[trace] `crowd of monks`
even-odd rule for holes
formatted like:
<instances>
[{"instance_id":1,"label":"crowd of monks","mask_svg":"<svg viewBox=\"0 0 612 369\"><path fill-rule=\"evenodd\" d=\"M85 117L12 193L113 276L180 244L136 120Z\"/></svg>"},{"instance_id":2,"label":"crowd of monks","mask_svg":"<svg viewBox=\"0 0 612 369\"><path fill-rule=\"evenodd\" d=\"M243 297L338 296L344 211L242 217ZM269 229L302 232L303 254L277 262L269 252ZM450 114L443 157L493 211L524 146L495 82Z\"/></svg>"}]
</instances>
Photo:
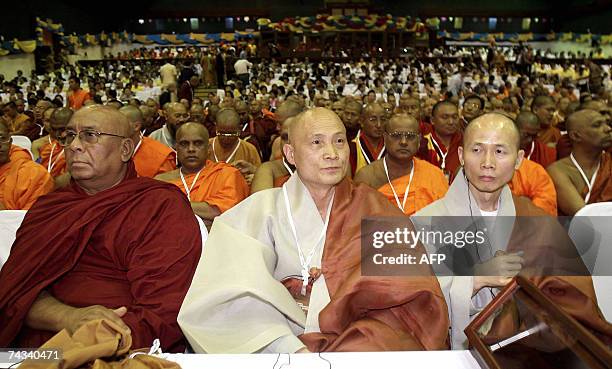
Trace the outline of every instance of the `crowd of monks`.
<instances>
[{"instance_id":1,"label":"crowd of monks","mask_svg":"<svg viewBox=\"0 0 612 369\"><path fill-rule=\"evenodd\" d=\"M505 266L503 278L439 279L425 266L418 278L367 277L360 275L360 221L367 216L458 215L473 206L484 215L574 215L587 204L612 201L612 121L610 103L595 96L584 97L566 117L559 113L559 98L540 94L514 113L494 106L479 95L462 96L462 105L454 99L441 99L428 108L419 96L405 92L394 105L362 96L346 96L325 107L307 108L301 97L292 94L274 108L260 100L246 101L231 98L160 103L152 99L141 105L114 103L95 105L77 86L66 107L56 108L43 99L34 106L32 116L16 112L14 102L5 103L0 128L0 210L29 210L0 276L0 347L37 347L64 328L72 334L90 320L105 319L115 322L122 334L131 335L133 347L146 347L159 337L165 350L180 352L189 344L197 352L284 352L437 349L466 347L462 331L472 315L466 315L471 299L485 289L501 288L529 262L508 245L488 256ZM600 336L612 340L612 328L599 313L591 282L543 276L536 281L541 289L573 291L581 296L578 301L551 298ZM33 138L31 149L20 147L12 139L18 135ZM211 232L204 246L196 215ZM475 202L459 206L453 199L467 193ZM454 296L465 283L467 293Z\"/></svg>"}]
</instances>

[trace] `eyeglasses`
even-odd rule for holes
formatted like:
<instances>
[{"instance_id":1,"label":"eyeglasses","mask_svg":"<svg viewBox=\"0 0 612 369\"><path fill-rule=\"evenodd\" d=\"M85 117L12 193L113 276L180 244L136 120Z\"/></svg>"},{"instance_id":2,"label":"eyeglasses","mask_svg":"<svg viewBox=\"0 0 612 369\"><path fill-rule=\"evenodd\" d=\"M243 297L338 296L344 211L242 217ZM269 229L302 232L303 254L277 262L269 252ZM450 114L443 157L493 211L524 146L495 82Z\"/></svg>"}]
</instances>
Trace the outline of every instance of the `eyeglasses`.
<instances>
[{"instance_id":1,"label":"eyeglasses","mask_svg":"<svg viewBox=\"0 0 612 369\"><path fill-rule=\"evenodd\" d=\"M88 144L97 144L101 135L116 137L124 139L129 137L114 134L101 132L94 130L83 130L77 133L77 132L67 130L62 133L63 134L57 138L61 146L69 146L74 140L78 135L80 142Z\"/></svg>"},{"instance_id":2,"label":"eyeglasses","mask_svg":"<svg viewBox=\"0 0 612 369\"><path fill-rule=\"evenodd\" d=\"M240 135L240 133L238 132L218 132L217 130L217 136L226 137L239 137Z\"/></svg>"},{"instance_id":3,"label":"eyeglasses","mask_svg":"<svg viewBox=\"0 0 612 369\"><path fill-rule=\"evenodd\" d=\"M420 133L410 132L394 132L388 133L390 132L385 132L390 138L399 141L404 137L407 141L411 141L415 140L420 137Z\"/></svg>"}]
</instances>

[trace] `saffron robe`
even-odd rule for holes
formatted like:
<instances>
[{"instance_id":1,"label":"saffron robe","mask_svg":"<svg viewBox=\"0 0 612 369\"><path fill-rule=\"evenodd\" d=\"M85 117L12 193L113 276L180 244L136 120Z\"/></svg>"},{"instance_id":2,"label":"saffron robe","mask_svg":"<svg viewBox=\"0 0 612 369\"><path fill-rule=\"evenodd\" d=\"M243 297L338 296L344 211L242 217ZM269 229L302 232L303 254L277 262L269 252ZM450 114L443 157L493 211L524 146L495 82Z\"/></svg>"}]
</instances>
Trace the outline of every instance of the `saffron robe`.
<instances>
[{"instance_id":1,"label":"saffron robe","mask_svg":"<svg viewBox=\"0 0 612 369\"><path fill-rule=\"evenodd\" d=\"M224 163L217 163L207 160L205 166L200 173L197 181L190 191L190 200L193 202L205 202L212 206L216 206L222 213L228 210L249 196L249 186L239 170L228 164ZM170 182L178 187L186 194L185 187L180 177ZM185 181L190 187L195 179L196 173L185 175Z\"/></svg>"},{"instance_id":2,"label":"saffron robe","mask_svg":"<svg viewBox=\"0 0 612 369\"><path fill-rule=\"evenodd\" d=\"M140 177L147 177L152 178L159 174L176 169L176 153L170 148L156 140L147 137L143 137L140 145L134 155L133 159L137 172Z\"/></svg>"},{"instance_id":3,"label":"saffron robe","mask_svg":"<svg viewBox=\"0 0 612 369\"><path fill-rule=\"evenodd\" d=\"M449 183L451 182L460 166L460 163L458 155L458 148L462 143L462 133L456 133L451 139L450 145L447 149L433 130L432 132L422 136L420 147L417 156L421 159L428 161L432 164L442 169L442 163L443 161L442 154L446 152L445 169L442 171L449 176ZM439 146L439 150L433 142L434 138Z\"/></svg>"},{"instance_id":4,"label":"saffron robe","mask_svg":"<svg viewBox=\"0 0 612 369\"><path fill-rule=\"evenodd\" d=\"M525 156L526 160L529 156L529 160L530 160L541 165L544 169L557 160L557 149L547 146L543 143L535 139L534 143L534 147L533 151L530 156L529 150L525 151Z\"/></svg>"},{"instance_id":5,"label":"saffron robe","mask_svg":"<svg viewBox=\"0 0 612 369\"><path fill-rule=\"evenodd\" d=\"M533 204L553 216L557 216L557 196L555 187L551 178L543 167L539 164L525 158L519 167L515 172L509 186L513 195L518 196L524 196L530 199Z\"/></svg>"},{"instance_id":6,"label":"saffron robe","mask_svg":"<svg viewBox=\"0 0 612 369\"><path fill-rule=\"evenodd\" d=\"M24 326L24 320L33 303L41 291L45 290L63 303L76 307L102 305L111 309L126 306L128 311L121 319L130 327L134 348L150 347L155 338L159 338L164 351L182 352L185 346L183 335L176 321L179 308L190 284L201 250L201 235L198 223L187 200L176 186L147 178L138 178L131 160L124 180L114 187L89 196L73 181L66 187L41 197L27 213L19 229L8 260L0 272L0 343L1 347L38 347L52 336L53 332L34 330Z\"/></svg>"},{"instance_id":7,"label":"saffron robe","mask_svg":"<svg viewBox=\"0 0 612 369\"><path fill-rule=\"evenodd\" d=\"M240 146L235 153L231 159L230 164L238 160L243 160L248 162L252 164L257 168L261 163L261 159L257 150L257 148L250 143L244 140L240 139ZM220 144L216 141L218 137L214 137L209 139L209 144L208 159L214 162L218 162L217 161L213 152L213 142L214 142L217 155L217 159L219 159L219 162L225 162L226 157L220 157ZM231 154L231 151L228 153Z\"/></svg>"},{"instance_id":8,"label":"saffron robe","mask_svg":"<svg viewBox=\"0 0 612 369\"><path fill-rule=\"evenodd\" d=\"M612 200L612 154L609 152L604 152L601 158L601 162L597 177L594 183L588 203L608 202ZM588 191L588 188L585 183L585 188L581 194L584 199Z\"/></svg>"},{"instance_id":9,"label":"saffron robe","mask_svg":"<svg viewBox=\"0 0 612 369\"><path fill-rule=\"evenodd\" d=\"M385 150L384 141L382 137L377 147L374 147L368 140L363 132L358 131L357 136L349 143L350 155L349 159L353 176L363 167L383 157Z\"/></svg>"},{"instance_id":10,"label":"saffron robe","mask_svg":"<svg viewBox=\"0 0 612 369\"><path fill-rule=\"evenodd\" d=\"M52 140L40 147L40 162L46 170L49 168L49 161L51 158L51 169L49 172L53 178L61 175L67 172L66 160L65 159L64 149L57 140Z\"/></svg>"},{"instance_id":11,"label":"saffron robe","mask_svg":"<svg viewBox=\"0 0 612 369\"><path fill-rule=\"evenodd\" d=\"M404 210L404 214L411 215L422 208L443 197L448 189L448 181L441 170L437 167L423 160L414 158L414 172ZM404 197L406 188L410 179L410 174L394 179L391 181L401 203ZM377 189L394 205L398 206L392 189L389 182Z\"/></svg>"},{"instance_id":12,"label":"saffron robe","mask_svg":"<svg viewBox=\"0 0 612 369\"><path fill-rule=\"evenodd\" d=\"M47 171L41 165L34 162L30 159L18 159L16 160L11 160L0 167L0 202L5 206L6 210L28 210L40 196L44 195L52 191L54 187L54 183L53 179Z\"/></svg>"}]
</instances>

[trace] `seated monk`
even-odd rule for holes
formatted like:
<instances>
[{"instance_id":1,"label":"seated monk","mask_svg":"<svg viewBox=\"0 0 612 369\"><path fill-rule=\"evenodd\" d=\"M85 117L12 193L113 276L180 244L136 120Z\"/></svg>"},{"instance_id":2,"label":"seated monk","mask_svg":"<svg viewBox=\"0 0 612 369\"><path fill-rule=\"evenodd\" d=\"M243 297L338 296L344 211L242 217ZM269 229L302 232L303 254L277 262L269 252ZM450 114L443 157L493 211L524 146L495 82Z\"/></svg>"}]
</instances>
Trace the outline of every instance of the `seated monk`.
<instances>
[{"instance_id":1,"label":"seated monk","mask_svg":"<svg viewBox=\"0 0 612 369\"><path fill-rule=\"evenodd\" d=\"M550 147L539 141L537 137L540 131L540 124L537 116L531 112L527 111L521 111L518 115L515 121L518 128L521 133L521 148L525 153L525 158L539 164L545 168L552 164L556 159L557 154L555 148Z\"/></svg>"},{"instance_id":2,"label":"seated monk","mask_svg":"<svg viewBox=\"0 0 612 369\"><path fill-rule=\"evenodd\" d=\"M10 155L12 141L7 126L0 122L0 210L25 210L29 209L39 197L53 190L54 185L53 180L49 173L39 164L32 161L28 152L27 157L16 155Z\"/></svg>"},{"instance_id":3,"label":"seated monk","mask_svg":"<svg viewBox=\"0 0 612 369\"><path fill-rule=\"evenodd\" d=\"M40 147L40 162L53 177L57 177L65 173L66 173L66 165L64 149L58 141L58 137L62 134L66 127L74 112L69 108L59 108L51 115L50 126L51 130L49 134L48 142Z\"/></svg>"},{"instance_id":4,"label":"seated monk","mask_svg":"<svg viewBox=\"0 0 612 369\"><path fill-rule=\"evenodd\" d=\"M179 323L196 353L218 353L358 351L407 350L441 349L445 347L448 334L447 311L437 283L429 267L413 266L420 276L367 277L361 275L361 218L368 216L402 216L401 212L379 193L365 184L355 185L347 176L349 151L344 124L335 113L325 108L314 108L298 115L289 132L289 143L283 147L287 161L296 166L296 172L282 187L258 192L217 218L214 223L192 284L179 314Z\"/></svg>"},{"instance_id":5,"label":"seated monk","mask_svg":"<svg viewBox=\"0 0 612 369\"><path fill-rule=\"evenodd\" d=\"M464 330L469 323L515 275L520 274L529 277L546 296L589 329L612 338L612 325L606 322L599 309L591 278L586 276L588 272L562 226L552 217L523 197L513 196L507 184L521 163L524 153L520 148L520 134L512 119L498 113L489 113L476 118L467 125L459 152L462 167L445 196L415 214L412 219L418 229L434 226L444 217L455 217L462 230L475 225L485 242L454 247L456 255L461 255L475 263L466 273L453 273L439 276L440 284L448 303L451 320L452 349L464 349L468 346ZM456 266L460 260L456 258L451 264ZM564 274L554 275L557 270L563 270ZM435 228L439 232L444 232L445 228Z\"/></svg>"},{"instance_id":6,"label":"seated monk","mask_svg":"<svg viewBox=\"0 0 612 369\"><path fill-rule=\"evenodd\" d=\"M535 97L532 103L531 110L538 118L540 125L540 130L538 134L537 139L544 144L550 147L555 147L561 136L560 130L552 124L556 107L554 100L549 96L540 95Z\"/></svg>"},{"instance_id":7,"label":"seated monk","mask_svg":"<svg viewBox=\"0 0 612 369\"><path fill-rule=\"evenodd\" d=\"M604 116L610 123L611 119L612 121L611 110L604 101L600 100L589 100L579 105L576 111L587 109L595 110ZM567 133L565 133L560 138L556 148L557 150L557 159L561 159L569 156L572 151L572 144ZM612 153L612 145L607 151Z\"/></svg>"},{"instance_id":8,"label":"seated monk","mask_svg":"<svg viewBox=\"0 0 612 369\"><path fill-rule=\"evenodd\" d=\"M148 137L142 136L141 130L143 130L144 119L141 110L131 105L127 105L118 110L127 117L132 129L131 137L136 146L133 159L137 172L140 177L147 177L152 178L162 173L176 169L176 154L172 149L158 141Z\"/></svg>"},{"instance_id":9,"label":"seated monk","mask_svg":"<svg viewBox=\"0 0 612 369\"><path fill-rule=\"evenodd\" d=\"M14 101L10 101L3 105L2 112L3 114L1 118L9 129L12 135L26 135L30 128L35 125L32 118L26 114L18 112L17 106ZM36 139L37 137L33 138Z\"/></svg>"},{"instance_id":10,"label":"seated monk","mask_svg":"<svg viewBox=\"0 0 612 369\"><path fill-rule=\"evenodd\" d=\"M204 125L197 123L186 123L177 130L176 136L177 152L180 168L157 176L156 179L175 184L187 197L195 214L202 218L208 224L212 224L212 219L231 208L249 195L249 188L244 178L237 169L226 163L215 163L206 159L208 151L208 132Z\"/></svg>"},{"instance_id":11,"label":"seated monk","mask_svg":"<svg viewBox=\"0 0 612 369\"><path fill-rule=\"evenodd\" d=\"M298 114L303 111L303 105L293 99L288 99L283 102L277 109L273 116L276 123L280 126L285 120ZM274 137L269 137L268 140L271 141L270 156L269 160L272 161L280 159L283 157L282 150L281 138L278 136Z\"/></svg>"},{"instance_id":12,"label":"seated monk","mask_svg":"<svg viewBox=\"0 0 612 369\"><path fill-rule=\"evenodd\" d=\"M395 205L407 215L412 214L436 200L444 196L448 188L448 182L443 173L438 167L413 156L418 152L420 135L419 130L419 125L415 118L409 114L394 114L385 127L384 137L386 152L383 158L372 163L358 171L354 179L356 183L363 182L376 189L388 198L391 203Z\"/></svg>"},{"instance_id":13,"label":"seated monk","mask_svg":"<svg viewBox=\"0 0 612 369\"><path fill-rule=\"evenodd\" d=\"M208 151L208 159L214 162L224 162L233 165L239 169L249 184L251 183L256 170L261 164L261 159L257 150L252 144L240 138L241 131L239 114L232 108L224 108L217 113L216 120L216 137L210 139Z\"/></svg>"},{"instance_id":14,"label":"seated monk","mask_svg":"<svg viewBox=\"0 0 612 369\"><path fill-rule=\"evenodd\" d=\"M449 183L453 179L459 167L459 162L457 153L457 149L461 143L462 137L459 120L458 109L456 105L449 101L442 101L435 104L432 109L432 131L422 137L418 157L431 163L439 167L449 179Z\"/></svg>"},{"instance_id":15,"label":"seated monk","mask_svg":"<svg viewBox=\"0 0 612 369\"><path fill-rule=\"evenodd\" d=\"M40 148L44 145L49 142L49 134L48 134L51 130L50 122L52 114L55 112L56 108L52 107L47 109L42 113L42 117L44 128L44 130L47 134L39 138L32 142L31 152L34 160L38 161L40 154Z\"/></svg>"},{"instance_id":16,"label":"seated monk","mask_svg":"<svg viewBox=\"0 0 612 369\"><path fill-rule=\"evenodd\" d=\"M569 157L564 158L552 164L547 169L556 187L559 212L567 215L573 215L584 206L591 203L612 201L612 158L610 153L606 152L612 145L612 129L604 116L594 110L586 109L571 114L566 121L568 136L572 142L572 152Z\"/></svg>"},{"instance_id":17,"label":"seated monk","mask_svg":"<svg viewBox=\"0 0 612 369\"><path fill-rule=\"evenodd\" d=\"M538 141L536 137L539 131L539 123L537 118L532 112L522 111L517 117L515 122L521 135L521 149L525 152L525 156L508 185L515 196L524 196L530 199L534 205L538 206L549 214L555 216L557 215L557 208L556 191L552 180L546 171L544 166L554 162L556 154L555 149L547 146Z\"/></svg>"},{"instance_id":18,"label":"seated monk","mask_svg":"<svg viewBox=\"0 0 612 369\"><path fill-rule=\"evenodd\" d=\"M251 186L251 193L252 193L271 188L281 187L290 177L295 172L295 167L289 163L284 156L280 159L264 162L256 171ZM281 135L280 133L281 147L288 143L288 135L289 127L295 120L294 116L285 119L281 126Z\"/></svg>"},{"instance_id":19,"label":"seated monk","mask_svg":"<svg viewBox=\"0 0 612 369\"><path fill-rule=\"evenodd\" d=\"M70 185L41 197L28 212L18 232L9 257L0 274L0 347L38 347L56 333L65 329L71 334L84 324L92 320L107 319L130 331L134 348L150 347L155 338L159 338L164 351L183 352L185 348L184 337L176 321L179 308L190 284L201 250L202 239L198 223L185 197L176 186L137 176L132 159L135 144L129 137L131 130L127 118L113 108L105 106L88 106L74 113L60 139L65 148L66 162L73 181ZM23 262L35 259L35 263Z\"/></svg>"},{"instance_id":20,"label":"seated monk","mask_svg":"<svg viewBox=\"0 0 612 369\"><path fill-rule=\"evenodd\" d=\"M377 103L370 103L363 110L360 119L361 128L356 135L355 139L350 142L350 153L351 175L355 175L358 170L379 159L384 155L385 149L383 135L383 128L387 120L386 113L383 107Z\"/></svg>"}]
</instances>

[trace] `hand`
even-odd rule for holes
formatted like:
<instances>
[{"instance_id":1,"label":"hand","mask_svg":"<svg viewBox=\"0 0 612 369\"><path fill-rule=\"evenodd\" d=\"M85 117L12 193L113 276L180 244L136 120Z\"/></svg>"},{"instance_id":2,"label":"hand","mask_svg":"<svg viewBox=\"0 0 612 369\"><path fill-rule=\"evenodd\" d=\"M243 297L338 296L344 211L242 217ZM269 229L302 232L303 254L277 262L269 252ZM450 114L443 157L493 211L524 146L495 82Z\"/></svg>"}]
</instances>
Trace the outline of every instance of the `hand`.
<instances>
[{"instance_id":1,"label":"hand","mask_svg":"<svg viewBox=\"0 0 612 369\"><path fill-rule=\"evenodd\" d=\"M93 305L81 308L75 308L65 316L64 327L72 334L80 327L90 321L101 319L104 319L112 321L117 324L128 333L130 332L129 327L125 324L121 318L127 313L127 307L121 307L113 310L100 305Z\"/></svg>"},{"instance_id":2,"label":"hand","mask_svg":"<svg viewBox=\"0 0 612 369\"><path fill-rule=\"evenodd\" d=\"M476 265L474 269L474 293L484 287L504 287L515 276L521 271L524 260L521 256L523 252L512 253L508 253L500 250L496 252L494 257L486 262Z\"/></svg>"},{"instance_id":3,"label":"hand","mask_svg":"<svg viewBox=\"0 0 612 369\"><path fill-rule=\"evenodd\" d=\"M254 174L257 168L252 164L251 163L244 160L236 160L231 164L235 167L242 173L245 177L250 174Z\"/></svg>"},{"instance_id":4,"label":"hand","mask_svg":"<svg viewBox=\"0 0 612 369\"><path fill-rule=\"evenodd\" d=\"M295 352L296 353L311 353L311 351L310 351L306 348L305 347Z\"/></svg>"}]
</instances>

